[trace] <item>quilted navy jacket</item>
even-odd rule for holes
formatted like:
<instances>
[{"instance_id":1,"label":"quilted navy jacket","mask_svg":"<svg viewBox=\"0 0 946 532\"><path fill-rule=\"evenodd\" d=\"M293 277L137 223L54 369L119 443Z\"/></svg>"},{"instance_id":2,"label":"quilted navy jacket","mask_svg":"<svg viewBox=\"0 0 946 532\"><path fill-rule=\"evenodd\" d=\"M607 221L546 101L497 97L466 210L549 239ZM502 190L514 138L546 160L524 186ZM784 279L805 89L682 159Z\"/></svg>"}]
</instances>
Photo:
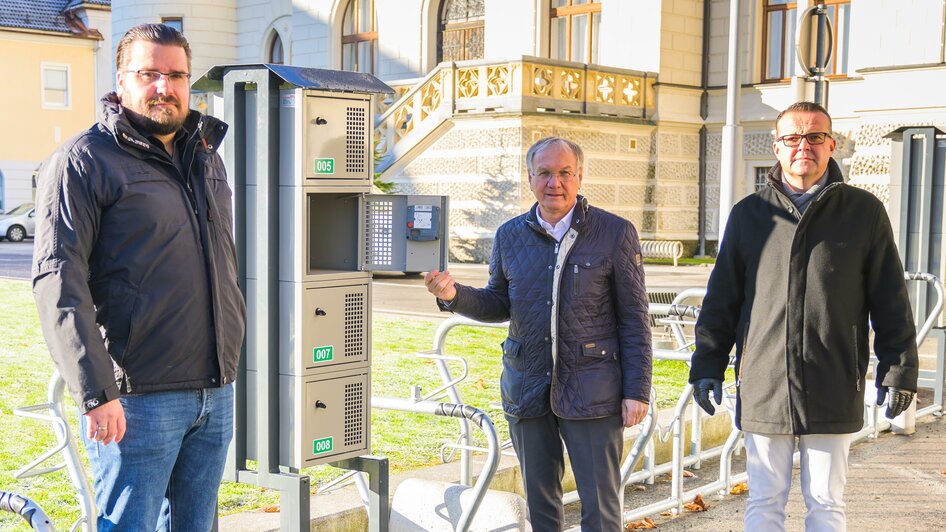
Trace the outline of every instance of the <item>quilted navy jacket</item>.
<instances>
[{"instance_id":1,"label":"quilted navy jacket","mask_svg":"<svg viewBox=\"0 0 946 532\"><path fill-rule=\"evenodd\" d=\"M651 384L651 335L639 240L635 229L629 221L591 206L579 195L570 229L559 244L538 223L536 208L503 224L496 233L490 264L490 277L486 288L478 289L456 283L457 295L450 303L440 302L441 308L484 322L510 321L508 338L503 342L502 404L507 415L522 418L539 417L551 410L559 417L571 419L602 417L620 413L622 398L648 402Z\"/></svg>"}]
</instances>

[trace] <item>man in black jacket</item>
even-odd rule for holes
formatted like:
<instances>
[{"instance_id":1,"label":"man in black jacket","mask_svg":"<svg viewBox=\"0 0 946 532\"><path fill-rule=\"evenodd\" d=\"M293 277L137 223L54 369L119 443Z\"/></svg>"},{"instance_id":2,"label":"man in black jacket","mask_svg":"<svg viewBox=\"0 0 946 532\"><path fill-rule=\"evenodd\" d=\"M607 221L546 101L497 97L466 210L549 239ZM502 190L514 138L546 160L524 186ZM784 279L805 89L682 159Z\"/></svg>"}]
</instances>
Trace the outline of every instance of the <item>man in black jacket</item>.
<instances>
[{"instance_id":1,"label":"man in black jacket","mask_svg":"<svg viewBox=\"0 0 946 532\"><path fill-rule=\"evenodd\" d=\"M34 293L42 327L54 361L81 410L81 431L93 470L99 530L209 530L213 523L217 492L232 431L233 384L244 333L246 308L237 281L237 264L232 232L231 195L220 156L215 152L226 131L225 123L189 110L190 49L182 34L165 25L151 24L131 28L117 45L117 92L104 96L98 123L62 145L43 165L38 177L37 225L33 269Z\"/></svg>"},{"instance_id":2,"label":"man in black jacket","mask_svg":"<svg viewBox=\"0 0 946 532\"><path fill-rule=\"evenodd\" d=\"M791 481L792 455L797 444L801 457L801 486L807 508L806 530L845 530L843 494L851 436L863 427L864 378L869 362L869 322L875 333L877 405L889 394L887 417L895 417L912 402L918 377L915 329L899 256L884 205L870 193L845 184L839 167L831 157L836 146L828 113L821 105L802 101L789 107L777 117L774 150L778 162L769 172L767 187L739 202L732 210L696 328L696 349L691 361L690 382L695 385L695 399L709 414L714 414L710 391L719 405L724 373L732 346L736 344L736 424L745 434L749 491L745 520L746 530L784 530L785 510Z\"/></svg>"},{"instance_id":3,"label":"man in black jacket","mask_svg":"<svg viewBox=\"0 0 946 532\"><path fill-rule=\"evenodd\" d=\"M441 308L486 322L510 321L508 338L503 342L502 402L521 468L532 528L543 532L563 529L562 482L564 471L562 440L568 450L582 505L581 527L586 531L622 531L620 471L624 429L640 422L647 412L651 382L651 334L638 235L630 222L589 205L578 193L582 179L583 150L576 144L554 136L538 141L526 154L530 186L537 201L530 211L503 224L496 233L490 263L490 276L487 288L477 289L454 282L449 272L431 271L424 281Z\"/></svg>"}]
</instances>

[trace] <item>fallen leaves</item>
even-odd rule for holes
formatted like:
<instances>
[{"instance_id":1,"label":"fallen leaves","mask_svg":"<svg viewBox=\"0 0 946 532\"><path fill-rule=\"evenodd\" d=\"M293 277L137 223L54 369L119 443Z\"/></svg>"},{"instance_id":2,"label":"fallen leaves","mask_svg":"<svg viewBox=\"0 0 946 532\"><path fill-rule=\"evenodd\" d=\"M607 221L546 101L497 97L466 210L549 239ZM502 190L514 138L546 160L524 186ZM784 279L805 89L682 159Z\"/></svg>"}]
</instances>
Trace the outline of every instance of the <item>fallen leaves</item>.
<instances>
[{"instance_id":1,"label":"fallen leaves","mask_svg":"<svg viewBox=\"0 0 946 532\"><path fill-rule=\"evenodd\" d=\"M645 529L655 529L658 527L651 518L646 518L642 520L629 523L625 526L625 531Z\"/></svg>"},{"instance_id":2,"label":"fallen leaves","mask_svg":"<svg viewBox=\"0 0 946 532\"><path fill-rule=\"evenodd\" d=\"M488 386L488 384L484 377L480 377L475 384L475 387L481 390L485 390Z\"/></svg>"},{"instance_id":3,"label":"fallen leaves","mask_svg":"<svg viewBox=\"0 0 946 532\"><path fill-rule=\"evenodd\" d=\"M642 484L634 484L632 488L635 491L646 491L646 486Z\"/></svg>"},{"instance_id":4,"label":"fallen leaves","mask_svg":"<svg viewBox=\"0 0 946 532\"><path fill-rule=\"evenodd\" d=\"M280 511L280 506L278 505L273 505L263 508L262 511L264 513L279 513Z\"/></svg>"},{"instance_id":5,"label":"fallen leaves","mask_svg":"<svg viewBox=\"0 0 946 532\"><path fill-rule=\"evenodd\" d=\"M702 512L707 510L708 506L701 496L701 494L697 494L693 502L685 504L684 507L687 511L696 512Z\"/></svg>"},{"instance_id":6,"label":"fallen leaves","mask_svg":"<svg viewBox=\"0 0 946 532\"><path fill-rule=\"evenodd\" d=\"M730 489L730 494L735 495L739 495L747 493L749 490L747 483L743 482L735 485Z\"/></svg>"}]
</instances>

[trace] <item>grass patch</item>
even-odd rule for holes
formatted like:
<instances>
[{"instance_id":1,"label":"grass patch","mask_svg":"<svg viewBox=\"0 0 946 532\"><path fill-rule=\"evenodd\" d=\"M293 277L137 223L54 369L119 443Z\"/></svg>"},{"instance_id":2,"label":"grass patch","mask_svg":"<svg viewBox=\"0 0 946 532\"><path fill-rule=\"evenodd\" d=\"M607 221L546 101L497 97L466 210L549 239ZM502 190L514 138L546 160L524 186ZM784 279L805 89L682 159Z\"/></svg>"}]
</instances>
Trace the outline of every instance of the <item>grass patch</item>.
<instances>
[{"instance_id":1,"label":"grass patch","mask_svg":"<svg viewBox=\"0 0 946 532\"><path fill-rule=\"evenodd\" d=\"M715 258L708 257L706 258L682 258L678 259L678 265L688 266L689 265L711 265L715 264ZM643 262L645 264L660 265L673 265L673 260L669 258L652 258L644 257Z\"/></svg>"},{"instance_id":2,"label":"grass patch","mask_svg":"<svg viewBox=\"0 0 946 532\"><path fill-rule=\"evenodd\" d=\"M40 330L29 282L0 279L0 321L4 326L4 334L0 336L0 488L30 497L42 506L60 530L69 528L79 515L75 495L65 471L23 480L14 480L13 472L55 443L51 428L40 422L12 416L13 408L45 402L47 385L53 366ZM415 353L431 349L437 323L411 318L376 316L373 326L372 395L410 398L411 386L418 385L424 395L442 384L434 362L416 357ZM391 472L396 473L440 463L440 445L456 440L458 420L424 415L374 409L372 413L372 454L389 457ZM500 345L507 331L498 328L458 327L448 335L446 354L465 357L469 365L469 375L458 387L464 402L476 406L490 415L501 438L508 438L508 427L500 408L492 406L499 401ZM220 513L228 514L279 504L279 492L248 485L224 482L220 487ZM672 408L686 382L687 368L683 362L661 361L654 364L654 378L660 408ZM328 466L317 466L302 471L312 476L313 489L345 472ZM8 513L0 513L0 530L30 530L20 518ZM67 393L65 408L75 437L78 415ZM459 375L460 365L450 364L454 375ZM479 431L474 429L474 438L481 438Z\"/></svg>"}]
</instances>

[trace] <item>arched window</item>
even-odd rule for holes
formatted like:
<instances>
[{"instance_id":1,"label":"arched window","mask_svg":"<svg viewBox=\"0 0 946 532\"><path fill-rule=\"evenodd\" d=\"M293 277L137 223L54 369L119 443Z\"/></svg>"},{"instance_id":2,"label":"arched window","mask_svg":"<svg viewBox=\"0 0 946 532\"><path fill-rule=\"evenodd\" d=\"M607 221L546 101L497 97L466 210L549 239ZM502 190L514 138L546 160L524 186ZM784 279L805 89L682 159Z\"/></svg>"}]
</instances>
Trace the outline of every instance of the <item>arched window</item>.
<instances>
[{"instance_id":1,"label":"arched window","mask_svg":"<svg viewBox=\"0 0 946 532\"><path fill-rule=\"evenodd\" d=\"M485 28L484 23L485 13L484 0L444 0L439 19L438 44L438 62L445 61L456 61L482 59L484 55L484 38Z\"/></svg>"},{"instance_id":2,"label":"arched window","mask_svg":"<svg viewBox=\"0 0 946 532\"><path fill-rule=\"evenodd\" d=\"M283 44L280 36L277 31L273 30L270 41L269 50L267 56L267 62L274 64L285 64L285 54Z\"/></svg>"},{"instance_id":3,"label":"arched window","mask_svg":"<svg viewBox=\"0 0 946 532\"><path fill-rule=\"evenodd\" d=\"M594 64L598 61L598 50L599 32L601 17L601 7L600 0L551 0L550 17L550 58Z\"/></svg>"},{"instance_id":4,"label":"arched window","mask_svg":"<svg viewBox=\"0 0 946 532\"><path fill-rule=\"evenodd\" d=\"M342 34L342 69L376 74L378 61L378 34L376 29L374 0L350 0L343 17Z\"/></svg>"}]
</instances>

